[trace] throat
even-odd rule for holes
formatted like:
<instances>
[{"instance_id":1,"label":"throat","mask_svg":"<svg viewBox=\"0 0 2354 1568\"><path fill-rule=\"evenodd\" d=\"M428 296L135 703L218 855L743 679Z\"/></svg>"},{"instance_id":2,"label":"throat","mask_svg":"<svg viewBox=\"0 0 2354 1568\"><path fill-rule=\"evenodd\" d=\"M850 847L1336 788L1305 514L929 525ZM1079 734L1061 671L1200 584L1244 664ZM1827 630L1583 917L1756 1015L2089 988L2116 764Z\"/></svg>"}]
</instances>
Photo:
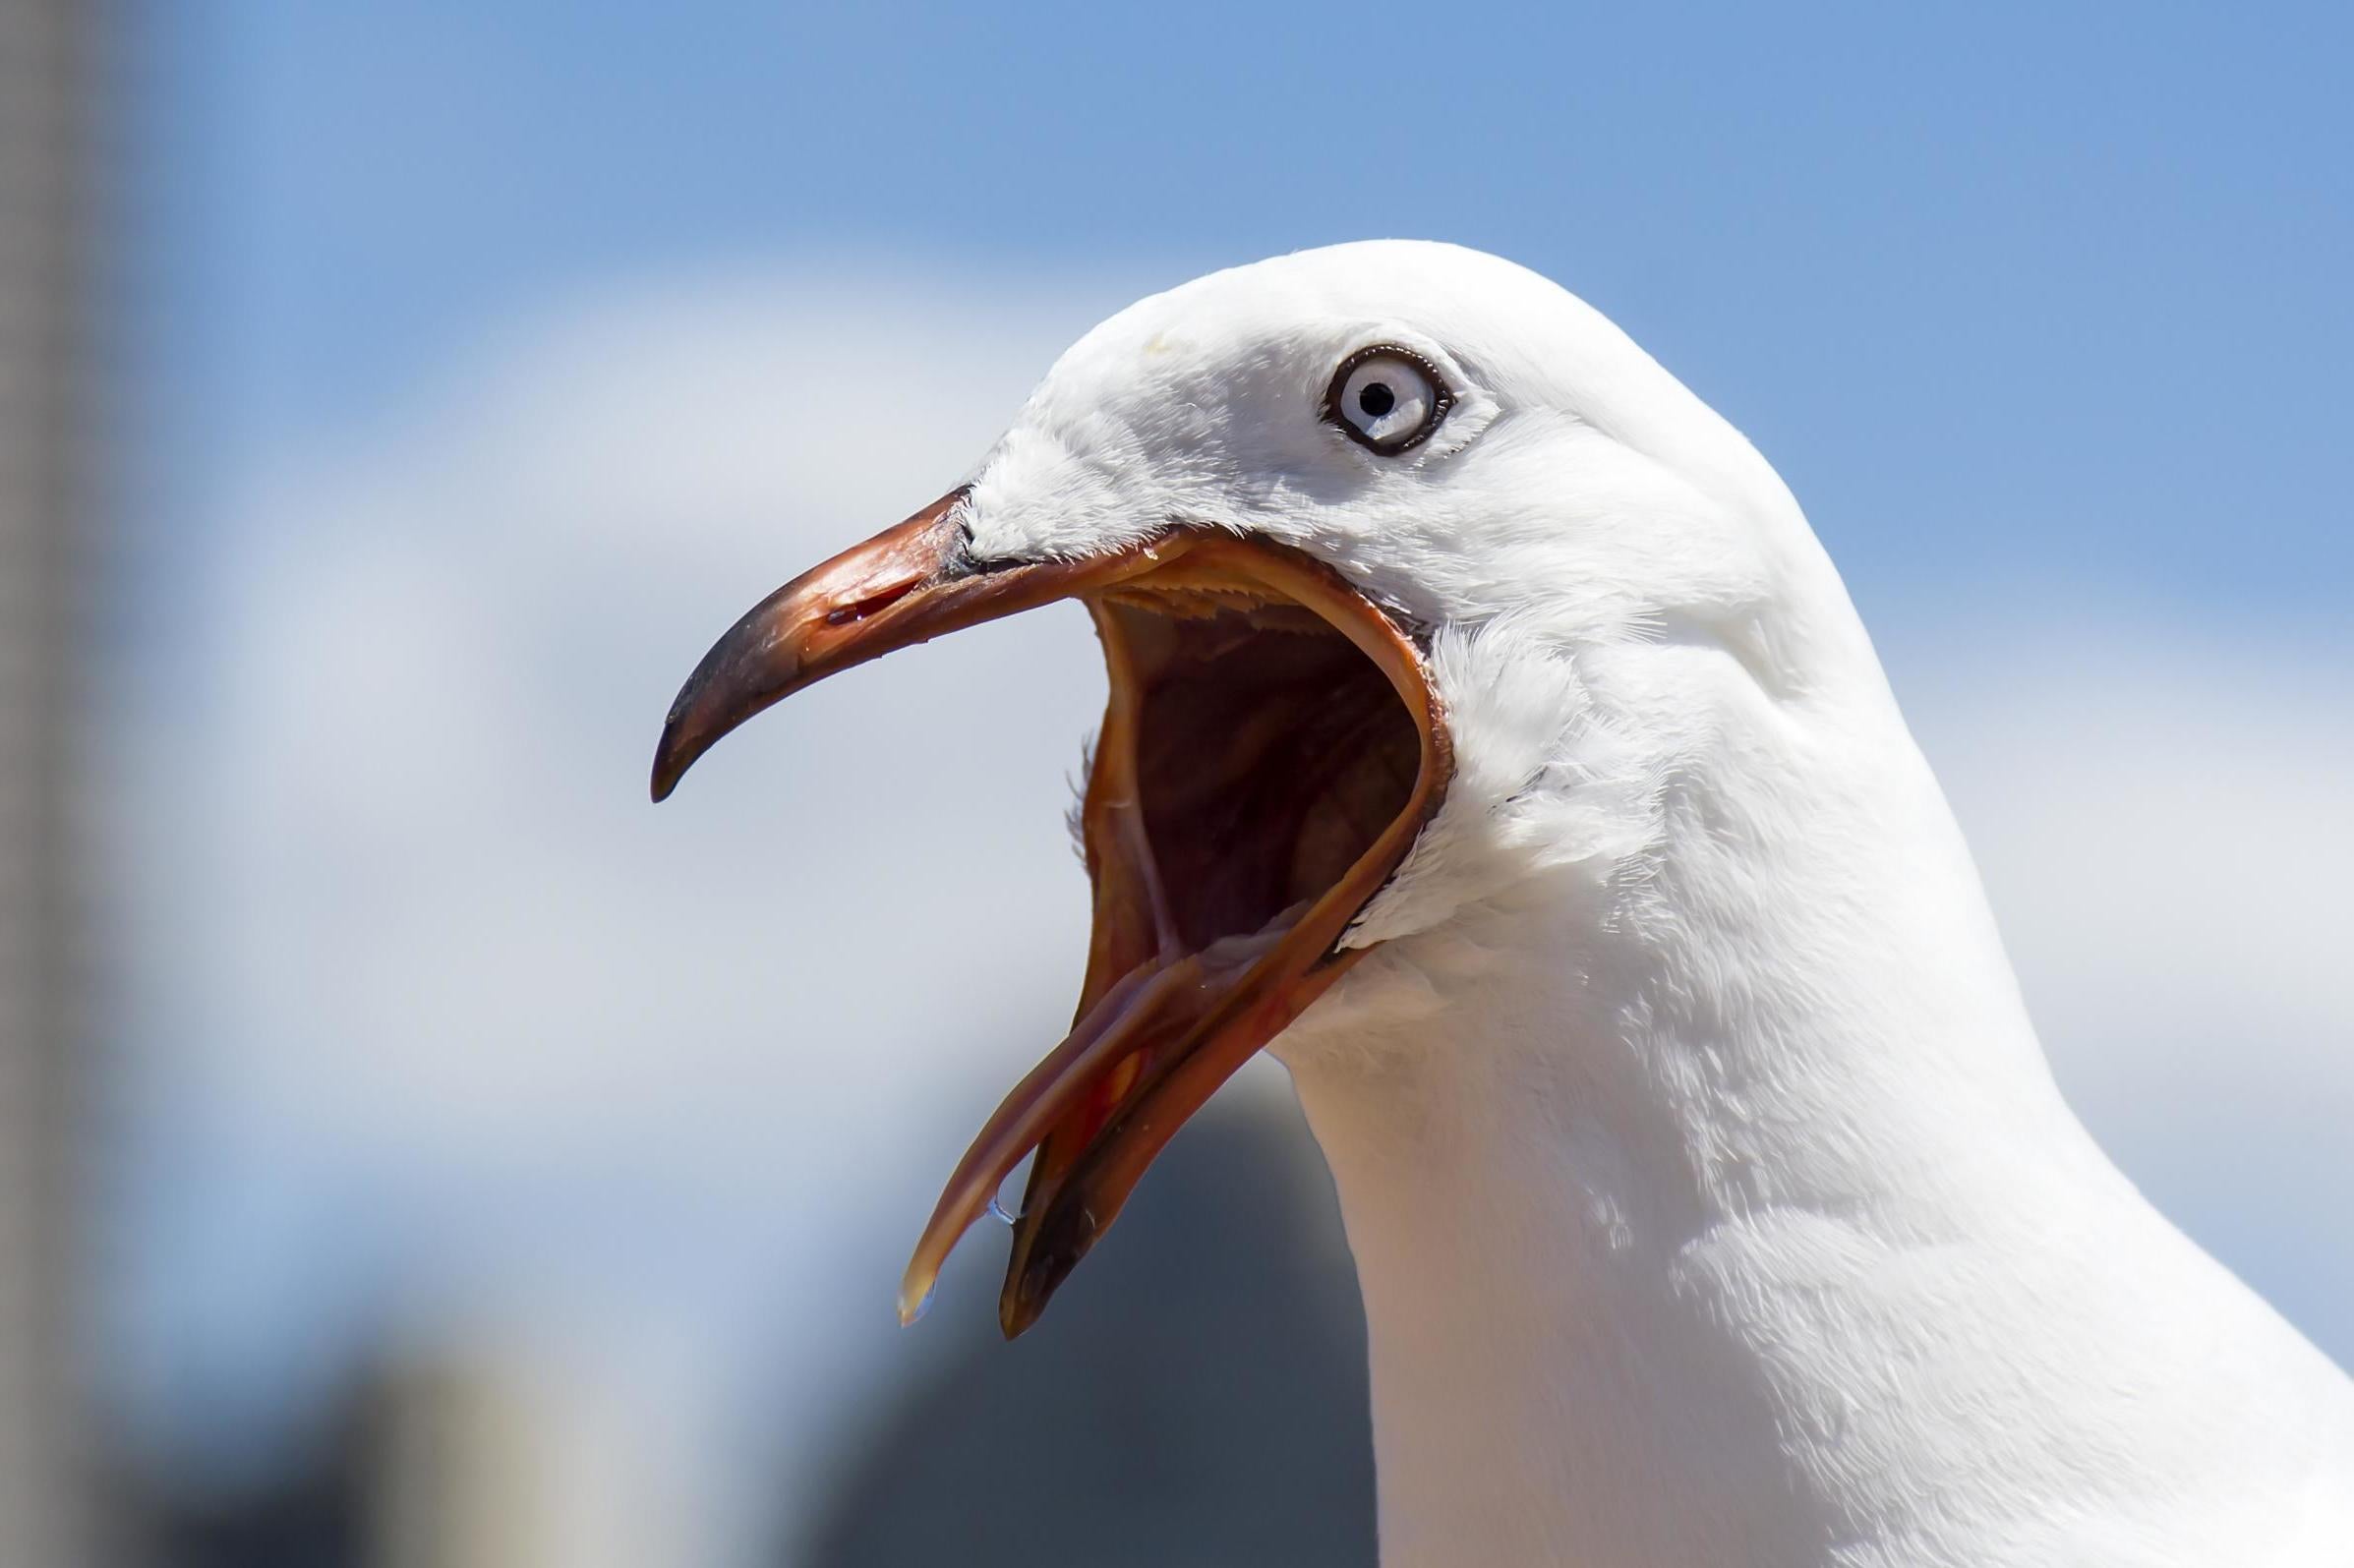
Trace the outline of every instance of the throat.
<instances>
[{"instance_id":1,"label":"throat","mask_svg":"<svg viewBox=\"0 0 2354 1568\"><path fill-rule=\"evenodd\" d=\"M1707 1245L1706 1204L1663 1116L1599 1096L1577 1071L1490 1057L1467 1071L1434 1072L1393 1059L1371 1071L1318 1060L1293 1069L1305 1113L1333 1172L1367 1314L1384 1568L1436 1568L1467 1562L1575 1562L1609 1568L1654 1563L1812 1561L1800 1547L1817 1520L1795 1495L1776 1428L1785 1412L1767 1376L1693 1280L1693 1248Z\"/></svg>"},{"instance_id":2,"label":"throat","mask_svg":"<svg viewBox=\"0 0 2354 1568\"><path fill-rule=\"evenodd\" d=\"M1611 906L1612 890L1546 898L1392 956L1435 1001L1407 1033L1373 1022L1343 1049L1316 1037L1286 1054L1305 1111L1333 1173L1367 1309L1384 1563L1391 1568L1478 1561L1575 1561L1598 1568L1695 1562L1823 1563L1864 1517L1900 1525L1911 1503L1872 1490L1903 1464L1863 1477L1842 1470L1880 1400L1855 1369L1932 1364L1978 1324L1960 1322L1931 1275L1903 1272L1923 1248L1996 1258L2020 1281L2033 1281L2058 1193L2104 1202L2115 1189L2052 1088L1958 837L1948 820L1898 828L1928 848L1888 864L1885 886L1857 887L1856 863L1810 865L1802 833L1770 851L1721 832L1692 838L1649 879L1650 911ZM1336 1019L1377 1019L1385 955L1376 953L1332 999Z\"/></svg>"}]
</instances>

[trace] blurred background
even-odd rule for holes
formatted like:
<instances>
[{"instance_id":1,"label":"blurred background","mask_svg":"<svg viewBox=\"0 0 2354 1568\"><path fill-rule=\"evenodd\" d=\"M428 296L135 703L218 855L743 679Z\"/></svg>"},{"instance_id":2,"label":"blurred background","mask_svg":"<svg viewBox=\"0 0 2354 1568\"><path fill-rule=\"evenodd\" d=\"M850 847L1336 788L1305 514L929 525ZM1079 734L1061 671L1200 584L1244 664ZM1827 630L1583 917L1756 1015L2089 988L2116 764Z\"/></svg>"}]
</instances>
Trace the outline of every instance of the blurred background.
<instances>
[{"instance_id":1,"label":"blurred background","mask_svg":"<svg viewBox=\"0 0 2354 1568\"><path fill-rule=\"evenodd\" d=\"M896 1271L963 1140L1066 1020L1086 944L1085 887L1060 820L1102 678L1081 612L1067 607L889 661L743 732L661 812L644 802L646 760L672 691L712 637L772 585L953 485L1063 345L1128 300L1218 265L1367 235L1445 237L1514 257L1588 296L1761 444L1839 558L1979 856L2061 1078L2098 1135L2159 1203L2342 1362L2354 1359L2354 520L2345 497L2354 216L2344 7L1381 6L996 7L0 0L0 1564L332 1566L1371 1563L1361 1321L1327 1182L1273 1068L1247 1074L1176 1146L1038 1333L995 1342L996 1236L974 1235L918 1329L893 1325Z\"/></svg>"}]
</instances>

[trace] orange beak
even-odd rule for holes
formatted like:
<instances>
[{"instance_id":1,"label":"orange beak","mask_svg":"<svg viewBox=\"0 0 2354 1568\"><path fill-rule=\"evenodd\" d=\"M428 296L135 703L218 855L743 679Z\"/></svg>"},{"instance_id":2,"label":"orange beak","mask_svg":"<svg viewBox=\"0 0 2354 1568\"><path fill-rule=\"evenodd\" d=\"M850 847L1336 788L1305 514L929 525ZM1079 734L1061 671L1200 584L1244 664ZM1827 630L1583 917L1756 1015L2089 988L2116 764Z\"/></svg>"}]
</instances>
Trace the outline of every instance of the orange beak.
<instances>
[{"instance_id":1,"label":"orange beak","mask_svg":"<svg viewBox=\"0 0 2354 1568\"><path fill-rule=\"evenodd\" d=\"M1397 620L1328 568L1285 545L1179 528L1092 557L997 564L970 557L961 491L785 585L746 614L706 655L673 704L653 765L652 796L666 799L687 768L733 727L799 688L895 649L1068 597L1088 604L1105 650L1111 689L1081 814L1094 911L1089 965L1073 1029L1007 1096L957 1166L912 1256L899 1297L903 1322L919 1313L945 1257L1021 1160L1036 1151L999 1308L1005 1334L1018 1335L1107 1229L1151 1159L1218 1086L1326 990L1363 952L1340 944L1438 807L1452 768L1446 729L1419 649Z\"/></svg>"}]
</instances>

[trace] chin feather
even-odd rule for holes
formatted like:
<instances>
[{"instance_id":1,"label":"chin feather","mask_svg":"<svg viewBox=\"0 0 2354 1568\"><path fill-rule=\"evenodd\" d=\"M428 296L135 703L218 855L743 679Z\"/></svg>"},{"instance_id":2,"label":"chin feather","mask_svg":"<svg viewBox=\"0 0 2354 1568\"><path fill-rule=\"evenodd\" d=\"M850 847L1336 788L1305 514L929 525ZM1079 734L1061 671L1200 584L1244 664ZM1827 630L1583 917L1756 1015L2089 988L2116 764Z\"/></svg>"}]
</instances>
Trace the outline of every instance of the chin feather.
<instances>
[{"instance_id":1,"label":"chin feather","mask_svg":"<svg viewBox=\"0 0 2354 1568\"><path fill-rule=\"evenodd\" d=\"M1367 907L1344 939L1344 946L1365 947L1422 933L1534 876L1566 867L1587 867L1598 885L1657 838L1658 781L1643 749L1595 707L1572 658L1514 616L1441 632L1431 652L1435 683L1445 700L1457 770L1441 810L1383 892Z\"/></svg>"}]
</instances>

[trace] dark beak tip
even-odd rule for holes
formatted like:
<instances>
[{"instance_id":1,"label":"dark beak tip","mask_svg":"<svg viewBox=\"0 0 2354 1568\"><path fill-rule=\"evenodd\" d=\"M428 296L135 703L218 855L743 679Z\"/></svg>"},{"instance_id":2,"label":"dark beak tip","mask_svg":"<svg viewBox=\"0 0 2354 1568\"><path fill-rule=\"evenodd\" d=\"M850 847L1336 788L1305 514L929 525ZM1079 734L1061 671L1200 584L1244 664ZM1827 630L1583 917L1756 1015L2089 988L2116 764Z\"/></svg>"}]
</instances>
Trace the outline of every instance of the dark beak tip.
<instances>
[{"instance_id":1,"label":"dark beak tip","mask_svg":"<svg viewBox=\"0 0 2354 1568\"><path fill-rule=\"evenodd\" d=\"M1093 1246L1099 1235L1090 1223L1081 1221L1087 1227L1074 1236L1043 1230L1032 1238L1026 1249L1017 1240L1017 1255L1009 1260L1009 1272L998 1303L1001 1333L1011 1342L1039 1321L1051 1300Z\"/></svg>"},{"instance_id":2,"label":"dark beak tip","mask_svg":"<svg viewBox=\"0 0 2354 1568\"><path fill-rule=\"evenodd\" d=\"M695 744L684 735L677 714L674 714L666 724L653 760L650 778L650 796L653 803L660 804L671 796L682 777L705 748Z\"/></svg>"},{"instance_id":3,"label":"dark beak tip","mask_svg":"<svg viewBox=\"0 0 2354 1568\"><path fill-rule=\"evenodd\" d=\"M1033 1326L1042 1314L1044 1300L1029 1299L1019 1301L1008 1299L1000 1306L999 1324L1003 1339L1011 1344Z\"/></svg>"}]
</instances>

